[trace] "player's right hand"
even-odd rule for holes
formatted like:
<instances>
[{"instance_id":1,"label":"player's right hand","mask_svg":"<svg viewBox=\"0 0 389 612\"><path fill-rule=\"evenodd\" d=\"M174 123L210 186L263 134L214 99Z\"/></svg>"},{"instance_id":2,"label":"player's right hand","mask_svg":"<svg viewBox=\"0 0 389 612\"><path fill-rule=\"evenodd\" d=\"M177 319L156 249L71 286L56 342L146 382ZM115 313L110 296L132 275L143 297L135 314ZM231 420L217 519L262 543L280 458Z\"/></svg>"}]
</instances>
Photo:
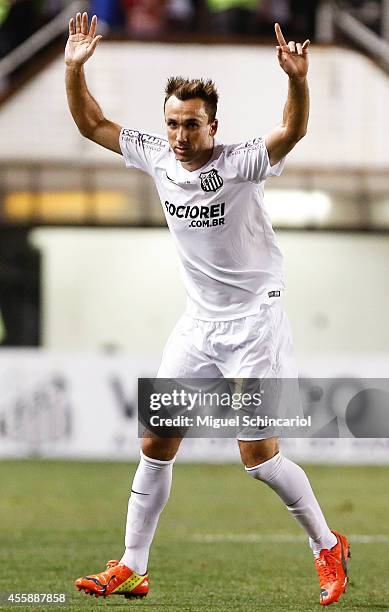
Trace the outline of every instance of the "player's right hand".
<instances>
[{"instance_id":1,"label":"player's right hand","mask_svg":"<svg viewBox=\"0 0 389 612\"><path fill-rule=\"evenodd\" d=\"M97 19L96 15L93 16L89 27L88 15L85 11L83 14L77 13L75 21L72 17L69 22L69 36L65 50L65 63L69 66L80 66L86 62L93 54L98 44L102 37L101 35L96 35L97 23Z\"/></svg>"}]
</instances>

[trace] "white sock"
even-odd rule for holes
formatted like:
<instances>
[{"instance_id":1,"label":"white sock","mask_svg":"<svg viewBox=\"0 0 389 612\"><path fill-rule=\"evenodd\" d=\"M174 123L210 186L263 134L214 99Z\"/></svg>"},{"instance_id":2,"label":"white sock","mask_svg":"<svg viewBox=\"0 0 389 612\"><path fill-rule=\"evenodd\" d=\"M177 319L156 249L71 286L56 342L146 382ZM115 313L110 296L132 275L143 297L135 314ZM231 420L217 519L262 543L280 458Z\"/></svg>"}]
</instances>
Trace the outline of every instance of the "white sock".
<instances>
[{"instance_id":1,"label":"white sock","mask_svg":"<svg viewBox=\"0 0 389 612\"><path fill-rule=\"evenodd\" d=\"M250 468L245 468L248 474L254 478L265 482L278 494L287 507L309 536L309 542L314 555L318 555L323 548L332 548L337 542L336 536L330 531L304 470L299 466L279 453L260 465Z\"/></svg>"},{"instance_id":2,"label":"white sock","mask_svg":"<svg viewBox=\"0 0 389 612\"><path fill-rule=\"evenodd\" d=\"M148 561L149 551L157 525L159 517L169 497L172 479L172 468L175 459L168 461L155 460L147 457L141 452L141 458L134 479L128 505L125 540L125 552L120 562L142 575L146 573Z\"/></svg>"}]
</instances>

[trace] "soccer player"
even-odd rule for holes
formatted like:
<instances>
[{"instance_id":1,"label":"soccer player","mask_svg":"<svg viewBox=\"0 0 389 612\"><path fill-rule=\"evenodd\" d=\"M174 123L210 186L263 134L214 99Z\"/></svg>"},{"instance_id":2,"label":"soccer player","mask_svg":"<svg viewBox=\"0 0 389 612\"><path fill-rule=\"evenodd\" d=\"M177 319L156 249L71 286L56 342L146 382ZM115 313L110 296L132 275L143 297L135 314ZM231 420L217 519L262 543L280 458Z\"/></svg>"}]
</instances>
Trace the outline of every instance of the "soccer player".
<instances>
[{"instance_id":1,"label":"soccer player","mask_svg":"<svg viewBox=\"0 0 389 612\"><path fill-rule=\"evenodd\" d=\"M169 227L180 257L188 300L187 310L174 329L165 348L158 376L168 378L247 378L296 377L289 325L282 306L282 259L263 201L263 187L266 177L281 174L285 157L306 133L309 110L307 78L309 39L302 43L286 42L279 26L275 25L278 62L289 78L288 95L281 124L267 135L234 145L225 145L215 140L218 124L216 116L218 96L213 82L171 76L166 87L164 108L167 138L132 129L126 129L107 119L87 88L82 65L93 55L101 37L96 32L98 18L79 13L69 24L69 37L65 52L67 98L73 118L83 136L123 156L127 167L140 169L153 176ZM169 498L173 465L181 440L153 435L142 439L140 461L134 479L128 506L124 553L120 561L109 561L105 571L80 578L74 583L78 589L97 596L121 594L128 598L146 595L149 587L147 569L149 552L160 514ZM346 537L329 529L304 470L279 452L279 438L265 429L252 436L239 435L238 444L247 475L270 485L308 535L320 583L320 604L327 605L338 601L346 587L349 546Z\"/></svg>"}]
</instances>

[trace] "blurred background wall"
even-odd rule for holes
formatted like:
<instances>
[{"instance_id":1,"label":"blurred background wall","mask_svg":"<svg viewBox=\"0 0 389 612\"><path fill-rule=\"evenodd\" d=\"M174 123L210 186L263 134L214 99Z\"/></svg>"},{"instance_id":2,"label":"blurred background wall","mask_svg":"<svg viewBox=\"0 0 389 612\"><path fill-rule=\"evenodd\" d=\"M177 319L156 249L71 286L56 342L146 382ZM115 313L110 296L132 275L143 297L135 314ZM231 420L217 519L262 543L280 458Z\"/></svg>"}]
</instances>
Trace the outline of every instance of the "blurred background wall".
<instances>
[{"instance_id":1,"label":"blurred background wall","mask_svg":"<svg viewBox=\"0 0 389 612\"><path fill-rule=\"evenodd\" d=\"M92 229L44 229L34 230L33 243L43 255L43 346L54 349L98 349L106 346L139 353L149 352L158 357L175 322L185 307L185 298L177 256L168 232L163 229L98 230ZM289 232L284 230L277 233L285 261L286 284L285 302L292 326L296 348L301 355L307 351L369 351L386 352L389 344L389 326L385 324L388 310L388 279L389 244L386 236L342 235L325 232L311 234L303 231Z\"/></svg>"},{"instance_id":2,"label":"blurred background wall","mask_svg":"<svg viewBox=\"0 0 389 612\"><path fill-rule=\"evenodd\" d=\"M0 342L2 393L0 400L0 432L2 455L87 456L115 457L134 456L137 446L126 442L135 438L136 377L155 374L166 337L186 304L177 259L153 185L146 175L125 169L121 158L81 138L72 122L65 100L62 57L68 15L87 7L85 3L53 2L2 2L0 9L0 99ZM220 91L220 140L234 143L269 131L280 121L288 83L275 58L273 23L279 19L288 38L312 40L310 79L312 108L308 135L290 155L283 177L268 181L265 198L285 257L286 301L302 372L306 375L387 377L389 362L388 274L389 181L389 151L386 140L386 110L389 85L388 2L320 2L207 0L158 2L135 0L127 2L90 2L90 11L98 14L105 37L86 69L89 86L107 116L127 127L164 133L162 101L165 80L171 73L214 78ZM387 460L387 439L367 443L351 439L321 455L323 460ZM188 442L187 458L218 455L210 442ZM290 452L315 461L317 446L289 441ZM88 429L88 414L98 415L88 450L81 442ZM224 441L220 458L234 457L228 441ZM111 433L104 430L107 415L117 416ZM25 28L18 28L22 14Z\"/></svg>"},{"instance_id":3,"label":"blurred background wall","mask_svg":"<svg viewBox=\"0 0 389 612\"><path fill-rule=\"evenodd\" d=\"M220 93L218 138L226 142L239 142L256 134L265 134L281 120L287 89L287 78L279 68L274 45L256 46L209 45L140 43L136 42L120 43L103 40L92 60L85 67L89 86L107 116L128 127L164 133L163 106L163 92L168 75L177 74L214 78ZM289 157L288 172L303 166L311 173L316 170L330 169L344 173L351 169L376 171L388 168L389 156L384 125L386 120L389 83L385 74L369 59L354 51L332 47L313 47L310 53L311 114L308 134ZM123 165L120 158L80 136L68 111L63 81L64 66L61 55L3 106L0 117L0 129L3 136L0 146L0 160L89 162Z\"/></svg>"}]
</instances>

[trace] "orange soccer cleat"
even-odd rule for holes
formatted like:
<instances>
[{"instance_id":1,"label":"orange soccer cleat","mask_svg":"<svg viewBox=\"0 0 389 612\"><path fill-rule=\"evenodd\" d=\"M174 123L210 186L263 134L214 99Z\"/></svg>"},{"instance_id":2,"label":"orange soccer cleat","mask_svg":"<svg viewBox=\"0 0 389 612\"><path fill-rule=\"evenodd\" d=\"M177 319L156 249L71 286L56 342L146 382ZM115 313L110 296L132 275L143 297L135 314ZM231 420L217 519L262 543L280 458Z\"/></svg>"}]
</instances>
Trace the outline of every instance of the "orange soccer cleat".
<instances>
[{"instance_id":1,"label":"orange soccer cleat","mask_svg":"<svg viewBox=\"0 0 389 612\"><path fill-rule=\"evenodd\" d=\"M85 576L76 580L75 585L79 591L83 590L91 595L106 597L110 595L123 595L126 599L146 597L149 587L148 575L139 575L125 565L116 560L107 561L107 570L98 574Z\"/></svg>"},{"instance_id":2,"label":"orange soccer cleat","mask_svg":"<svg viewBox=\"0 0 389 612\"><path fill-rule=\"evenodd\" d=\"M328 605L337 602L342 594L345 592L348 579L347 572L347 563L350 556L350 550L347 538L335 531L331 531L337 537L337 543L331 550L325 549L321 550L319 556L315 558L316 569L319 577L320 587L320 605Z\"/></svg>"}]
</instances>

